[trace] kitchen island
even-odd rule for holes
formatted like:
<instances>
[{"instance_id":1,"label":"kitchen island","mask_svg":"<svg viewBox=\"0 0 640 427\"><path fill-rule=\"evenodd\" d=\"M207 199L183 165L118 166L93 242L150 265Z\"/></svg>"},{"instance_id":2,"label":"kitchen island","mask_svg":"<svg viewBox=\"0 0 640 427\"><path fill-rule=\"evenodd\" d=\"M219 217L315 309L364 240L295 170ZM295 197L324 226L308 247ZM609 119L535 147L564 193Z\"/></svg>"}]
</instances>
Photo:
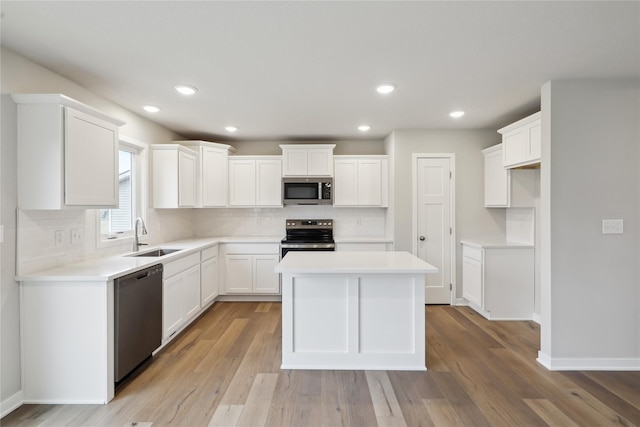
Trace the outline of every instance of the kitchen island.
<instances>
[{"instance_id":1,"label":"kitchen island","mask_svg":"<svg viewBox=\"0 0 640 427\"><path fill-rule=\"evenodd\" d=\"M282 369L411 370L425 370L425 274L438 272L436 268L407 252L289 252L274 270L282 275Z\"/></svg>"}]
</instances>

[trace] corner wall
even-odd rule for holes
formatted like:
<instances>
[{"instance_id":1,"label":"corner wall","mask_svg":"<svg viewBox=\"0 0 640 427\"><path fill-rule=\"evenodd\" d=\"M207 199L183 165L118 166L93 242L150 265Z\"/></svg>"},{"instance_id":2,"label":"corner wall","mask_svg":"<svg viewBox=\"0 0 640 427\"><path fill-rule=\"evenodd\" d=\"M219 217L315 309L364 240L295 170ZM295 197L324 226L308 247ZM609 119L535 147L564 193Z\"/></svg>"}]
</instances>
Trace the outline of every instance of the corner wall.
<instances>
[{"instance_id":1,"label":"corner wall","mask_svg":"<svg viewBox=\"0 0 640 427\"><path fill-rule=\"evenodd\" d=\"M540 362L551 369L589 369L640 370L640 272L638 266L640 255L640 80L567 80L547 82L542 90L543 137L541 189L542 241L542 318ZM601 232L603 219L624 219L624 233L605 235Z\"/></svg>"}]
</instances>

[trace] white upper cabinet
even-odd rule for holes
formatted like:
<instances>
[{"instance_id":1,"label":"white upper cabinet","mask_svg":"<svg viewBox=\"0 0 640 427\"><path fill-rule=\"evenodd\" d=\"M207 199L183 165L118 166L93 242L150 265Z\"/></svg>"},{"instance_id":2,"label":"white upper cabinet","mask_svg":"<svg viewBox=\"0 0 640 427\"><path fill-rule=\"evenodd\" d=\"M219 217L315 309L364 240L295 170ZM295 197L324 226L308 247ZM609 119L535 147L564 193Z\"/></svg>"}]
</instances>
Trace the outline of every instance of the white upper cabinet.
<instances>
[{"instance_id":1,"label":"white upper cabinet","mask_svg":"<svg viewBox=\"0 0 640 427\"><path fill-rule=\"evenodd\" d=\"M333 150L336 144L290 144L286 145L281 145L283 162L282 177L312 176L316 177L329 176L333 176Z\"/></svg>"},{"instance_id":2,"label":"white upper cabinet","mask_svg":"<svg viewBox=\"0 0 640 427\"><path fill-rule=\"evenodd\" d=\"M357 206L386 207L388 194L388 161L387 156L334 156L334 206Z\"/></svg>"},{"instance_id":3,"label":"white upper cabinet","mask_svg":"<svg viewBox=\"0 0 640 427\"><path fill-rule=\"evenodd\" d=\"M124 123L86 105L60 94L16 94L11 96L18 105L18 208L25 209L104 208L114 208L118 206L118 127Z\"/></svg>"},{"instance_id":4,"label":"white upper cabinet","mask_svg":"<svg viewBox=\"0 0 640 427\"><path fill-rule=\"evenodd\" d=\"M282 207L282 161L280 156L234 156L229 159L229 206L240 207Z\"/></svg>"},{"instance_id":5,"label":"white upper cabinet","mask_svg":"<svg viewBox=\"0 0 640 427\"><path fill-rule=\"evenodd\" d=\"M226 207L228 203L228 157L230 152L235 152L234 148L228 145L202 141L174 141L177 143L188 147L196 151L198 155L196 177L196 207L206 208L217 207Z\"/></svg>"},{"instance_id":6,"label":"white upper cabinet","mask_svg":"<svg viewBox=\"0 0 640 427\"><path fill-rule=\"evenodd\" d=\"M503 150L503 166L506 168L514 168L539 163L541 158L541 126L540 111L501 129L497 131L502 134Z\"/></svg>"},{"instance_id":7,"label":"white upper cabinet","mask_svg":"<svg viewBox=\"0 0 640 427\"><path fill-rule=\"evenodd\" d=\"M153 201L153 208L190 208L196 206L196 188L197 152L178 144L153 144L151 147L152 155Z\"/></svg>"},{"instance_id":8,"label":"white upper cabinet","mask_svg":"<svg viewBox=\"0 0 640 427\"><path fill-rule=\"evenodd\" d=\"M531 169L522 169L514 170L508 169L503 166L503 144L496 145L482 150L484 157L484 191L485 207L491 208L514 207L532 207L535 205L537 174L535 170Z\"/></svg>"}]
</instances>

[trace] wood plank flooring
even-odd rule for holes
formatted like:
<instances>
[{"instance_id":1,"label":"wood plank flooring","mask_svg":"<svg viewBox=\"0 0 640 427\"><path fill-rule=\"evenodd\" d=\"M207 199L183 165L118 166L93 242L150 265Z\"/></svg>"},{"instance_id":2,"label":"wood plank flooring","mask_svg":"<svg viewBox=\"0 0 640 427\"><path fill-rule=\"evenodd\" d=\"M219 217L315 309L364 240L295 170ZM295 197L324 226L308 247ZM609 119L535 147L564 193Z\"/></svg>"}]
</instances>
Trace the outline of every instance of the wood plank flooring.
<instances>
[{"instance_id":1,"label":"wood plank flooring","mask_svg":"<svg viewBox=\"0 0 640 427\"><path fill-rule=\"evenodd\" d=\"M281 307L279 303L226 303L217 303L171 344L146 364L146 369L136 373L120 387L114 400L107 405L24 405L0 421L2 427L51 425L58 426L231 426L365 426L640 426L640 372L549 372L535 361L539 345L539 326L532 322L489 322L467 307L428 306L426 316L427 354L427 372L388 371L326 371L280 370L281 348Z\"/></svg>"}]
</instances>

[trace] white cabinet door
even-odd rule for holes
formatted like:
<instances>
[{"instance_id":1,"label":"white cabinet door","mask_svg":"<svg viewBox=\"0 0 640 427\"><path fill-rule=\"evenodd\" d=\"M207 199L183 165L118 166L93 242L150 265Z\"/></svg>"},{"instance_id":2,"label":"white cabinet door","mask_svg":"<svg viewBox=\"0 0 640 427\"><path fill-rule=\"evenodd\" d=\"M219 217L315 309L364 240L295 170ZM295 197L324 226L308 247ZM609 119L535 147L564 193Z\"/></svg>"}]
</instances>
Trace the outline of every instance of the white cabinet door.
<instances>
[{"instance_id":1,"label":"white cabinet door","mask_svg":"<svg viewBox=\"0 0 640 427\"><path fill-rule=\"evenodd\" d=\"M529 151L528 142L528 134L525 129L520 129L503 136L503 166L509 166L518 164L524 161L528 158Z\"/></svg>"},{"instance_id":2,"label":"white cabinet door","mask_svg":"<svg viewBox=\"0 0 640 427\"><path fill-rule=\"evenodd\" d=\"M307 149L301 148L292 148L290 149L283 150L283 176L307 176Z\"/></svg>"},{"instance_id":3,"label":"white cabinet door","mask_svg":"<svg viewBox=\"0 0 640 427\"><path fill-rule=\"evenodd\" d=\"M225 267L226 273L225 281L227 293L239 293L243 294L252 292L253 288L253 255L235 254L228 254L226 257L226 263Z\"/></svg>"},{"instance_id":4,"label":"white cabinet door","mask_svg":"<svg viewBox=\"0 0 640 427\"><path fill-rule=\"evenodd\" d=\"M334 193L334 206L353 206L358 204L358 167L357 160L350 159L348 160L336 160L334 168L334 183L333 187Z\"/></svg>"},{"instance_id":5,"label":"white cabinet door","mask_svg":"<svg viewBox=\"0 0 640 427\"><path fill-rule=\"evenodd\" d=\"M256 182L255 160L245 160L229 159L229 206L255 206Z\"/></svg>"},{"instance_id":6,"label":"white cabinet door","mask_svg":"<svg viewBox=\"0 0 640 427\"><path fill-rule=\"evenodd\" d=\"M201 168L201 177L202 199L201 203L202 207L223 207L227 205L228 177L228 157L227 150L218 149L207 147L203 147L202 151Z\"/></svg>"},{"instance_id":7,"label":"white cabinet door","mask_svg":"<svg viewBox=\"0 0 640 427\"><path fill-rule=\"evenodd\" d=\"M195 207L196 201L196 166L197 152L178 144L151 144L153 196L153 208L181 208Z\"/></svg>"},{"instance_id":8,"label":"white cabinet door","mask_svg":"<svg viewBox=\"0 0 640 427\"><path fill-rule=\"evenodd\" d=\"M182 291L183 311L185 320L187 321L194 317L200 310L201 306L201 274L200 265L196 265L181 274L182 278Z\"/></svg>"},{"instance_id":9,"label":"white cabinet door","mask_svg":"<svg viewBox=\"0 0 640 427\"><path fill-rule=\"evenodd\" d=\"M358 205L363 206L382 206L382 164L381 160L358 160Z\"/></svg>"},{"instance_id":10,"label":"white cabinet door","mask_svg":"<svg viewBox=\"0 0 640 427\"><path fill-rule=\"evenodd\" d=\"M312 176L332 176L333 170L333 148L309 148L307 154L307 175Z\"/></svg>"},{"instance_id":11,"label":"white cabinet door","mask_svg":"<svg viewBox=\"0 0 640 427\"><path fill-rule=\"evenodd\" d=\"M482 150L484 157L484 193L485 207L509 207L510 203L510 171L503 166L502 144L501 144Z\"/></svg>"},{"instance_id":12,"label":"white cabinet door","mask_svg":"<svg viewBox=\"0 0 640 427\"><path fill-rule=\"evenodd\" d=\"M179 172L178 183L179 183L178 196L179 201L178 203L179 207L194 207L196 203L196 157L190 154L179 152L178 154L179 158L178 162L179 162L178 168Z\"/></svg>"},{"instance_id":13,"label":"white cabinet door","mask_svg":"<svg viewBox=\"0 0 640 427\"><path fill-rule=\"evenodd\" d=\"M68 107L65 110L65 204L75 206L107 206L116 207L118 203L118 127L112 124Z\"/></svg>"},{"instance_id":14,"label":"white cabinet door","mask_svg":"<svg viewBox=\"0 0 640 427\"><path fill-rule=\"evenodd\" d=\"M214 298L218 296L219 291L218 290L219 282L218 273L219 275L218 256L202 261L201 268L201 305L204 307L211 302Z\"/></svg>"},{"instance_id":15,"label":"white cabinet door","mask_svg":"<svg viewBox=\"0 0 640 427\"><path fill-rule=\"evenodd\" d=\"M541 124L539 121L535 124L529 128L529 160L537 160L541 159Z\"/></svg>"},{"instance_id":16,"label":"white cabinet door","mask_svg":"<svg viewBox=\"0 0 640 427\"><path fill-rule=\"evenodd\" d=\"M171 337L180 327L185 322L183 306L183 300L182 296L183 286L182 287L183 278L181 273L163 281L163 339L165 340Z\"/></svg>"},{"instance_id":17,"label":"white cabinet door","mask_svg":"<svg viewBox=\"0 0 640 427\"><path fill-rule=\"evenodd\" d=\"M253 255L254 276L253 292L263 294L276 294L280 293L279 275L274 273L274 269L279 261L279 255Z\"/></svg>"},{"instance_id":18,"label":"white cabinet door","mask_svg":"<svg viewBox=\"0 0 640 427\"><path fill-rule=\"evenodd\" d=\"M278 207L282 206L282 162L279 160L256 160L256 198L255 202L256 206L274 207Z\"/></svg>"}]
</instances>

